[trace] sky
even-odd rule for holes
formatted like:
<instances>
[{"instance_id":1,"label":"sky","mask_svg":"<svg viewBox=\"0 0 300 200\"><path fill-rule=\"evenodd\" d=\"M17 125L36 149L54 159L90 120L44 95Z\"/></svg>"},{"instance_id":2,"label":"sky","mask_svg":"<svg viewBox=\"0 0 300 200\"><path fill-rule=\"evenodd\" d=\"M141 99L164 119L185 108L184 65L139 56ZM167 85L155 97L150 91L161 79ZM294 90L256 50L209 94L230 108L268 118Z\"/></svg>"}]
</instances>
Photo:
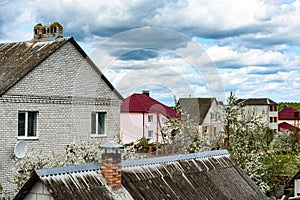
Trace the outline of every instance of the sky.
<instances>
[{"instance_id":1,"label":"sky","mask_svg":"<svg viewBox=\"0 0 300 200\"><path fill-rule=\"evenodd\" d=\"M139 93L145 90L149 90L152 97L168 105L174 104L174 98L195 97L215 97L224 101L231 91L239 98L269 98L277 102L300 102L300 0L215 0L211 1L203 0L114 0L107 1L91 0L53 0L49 1L33 0L0 0L0 42L10 42L27 41L33 38L33 28L38 22L44 25L57 21L64 27L64 37L73 37L79 44L124 98L134 93Z\"/></svg>"}]
</instances>

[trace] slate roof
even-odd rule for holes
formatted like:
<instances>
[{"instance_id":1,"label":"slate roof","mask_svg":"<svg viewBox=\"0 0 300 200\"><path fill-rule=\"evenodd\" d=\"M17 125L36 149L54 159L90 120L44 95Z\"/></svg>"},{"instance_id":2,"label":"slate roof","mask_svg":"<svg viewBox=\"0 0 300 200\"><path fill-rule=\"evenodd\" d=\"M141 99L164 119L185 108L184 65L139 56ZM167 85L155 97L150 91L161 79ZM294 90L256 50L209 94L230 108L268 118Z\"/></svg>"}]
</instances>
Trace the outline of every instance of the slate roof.
<instances>
[{"instance_id":1,"label":"slate roof","mask_svg":"<svg viewBox=\"0 0 300 200\"><path fill-rule=\"evenodd\" d=\"M281 120L299 120L300 118L300 111L297 110L293 108L289 107L285 108L279 111L278 114L278 119Z\"/></svg>"},{"instance_id":2,"label":"slate roof","mask_svg":"<svg viewBox=\"0 0 300 200\"><path fill-rule=\"evenodd\" d=\"M112 85L108 80L100 71L97 67L90 59L87 55L76 42L73 37L69 38L58 38L54 40L29 41L25 42L7 43L0 43L0 96L4 94L7 91L42 62L53 53L64 45L70 41L81 54L91 65L97 72L106 83L115 93L120 99L124 98L116 91Z\"/></svg>"},{"instance_id":3,"label":"slate roof","mask_svg":"<svg viewBox=\"0 0 300 200\"><path fill-rule=\"evenodd\" d=\"M218 199L248 199L246 200L268 199L263 193L237 164L230 156L226 150L213 151L152 158L140 160L126 160L122 162L122 185L127 196L123 196L123 199L129 198L149 200L160 199L209 199L213 200ZM113 191L104 186L103 178L99 171L101 163L83 165L37 170L18 193L15 199L22 199L30 190L37 180L41 180L55 199L117 199L112 193Z\"/></svg>"},{"instance_id":4,"label":"slate roof","mask_svg":"<svg viewBox=\"0 0 300 200\"><path fill-rule=\"evenodd\" d=\"M132 95L126 98L121 105L121 112L126 113L124 112L135 113L155 113L157 112L162 114L170 118L180 118L179 114L173 109L161 103L145 94L132 94Z\"/></svg>"},{"instance_id":5,"label":"slate roof","mask_svg":"<svg viewBox=\"0 0 300 200\"><path fill-rule=\"evenodd\" d=\"M247 99L238 99L236 102L236 103L244 105L278 105L277 103L272 100L268 98L249 98Z\"/></svg>"},{"instance_id":6,"label":"slate roof","mask_svg":"<svg viewBox=\"0 0 300 200\"><path fill-rule=\"evenodd\" d=\"M201 125L203 122L211 106L213 101L217 101L216 100L215 98L180 98L179 101L180 106L182 110L183 111L190 115L190 118L194 120L194 122L198 123L198 125Z\"/></svg>"}]
</instances>

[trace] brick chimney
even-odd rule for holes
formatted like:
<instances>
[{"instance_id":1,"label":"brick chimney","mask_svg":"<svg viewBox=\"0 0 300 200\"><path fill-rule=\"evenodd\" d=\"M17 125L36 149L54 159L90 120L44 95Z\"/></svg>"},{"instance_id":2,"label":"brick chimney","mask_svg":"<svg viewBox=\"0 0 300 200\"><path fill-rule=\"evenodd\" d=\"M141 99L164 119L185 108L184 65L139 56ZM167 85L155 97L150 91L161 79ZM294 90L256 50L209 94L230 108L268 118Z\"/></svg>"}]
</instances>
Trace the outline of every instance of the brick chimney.
<instances>
[{"instance_id":1,"label":"brick chimney","mask_svg":"<svg viewBox=\"0 0 300 200\"><path fill-rule=\"evenodd\" d=\"M43 40L47 38L54 39L58 37L62 37L63 35L63 28L58 22L54 22L54 23L47 25L44 26L40 23L36 24L34 27L34 36L33 40Z\"/></svg>"},{"instance_id":2,"label":"brick chimney","mask_svg":"<svg viewBox=\"0 0 300 200\"><path fill-rule=\"evenodd\" d=\"M100 148L104 149L106 151L102 154L102 158L101 173L107 181L108 185L113 188L116 188L121 186L121 152L124 147L118 143L114 142L111 141L101 145L100 144Z\"/></svg>"}]
</instances>

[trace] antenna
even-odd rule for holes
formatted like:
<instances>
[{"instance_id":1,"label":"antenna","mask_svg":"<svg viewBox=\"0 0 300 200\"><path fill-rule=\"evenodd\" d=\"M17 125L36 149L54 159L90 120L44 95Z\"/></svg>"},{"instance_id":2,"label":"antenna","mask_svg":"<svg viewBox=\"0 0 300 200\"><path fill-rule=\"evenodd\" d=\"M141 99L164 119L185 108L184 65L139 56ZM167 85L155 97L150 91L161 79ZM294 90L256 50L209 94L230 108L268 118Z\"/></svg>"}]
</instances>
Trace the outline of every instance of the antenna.
<instances>
[{"instance_id":1,"label":"antenna","mask_svg":"<svg viewBox=\"0 0 300 200\"><path fill-rule=\"evenodd\" d=\"M20 159L25 157L27 149L26 150L27 145L27 142L25 141L18 141L15 146L14 149L14 154L16 157L16 158Z\"/></svg>"}]
</instances>

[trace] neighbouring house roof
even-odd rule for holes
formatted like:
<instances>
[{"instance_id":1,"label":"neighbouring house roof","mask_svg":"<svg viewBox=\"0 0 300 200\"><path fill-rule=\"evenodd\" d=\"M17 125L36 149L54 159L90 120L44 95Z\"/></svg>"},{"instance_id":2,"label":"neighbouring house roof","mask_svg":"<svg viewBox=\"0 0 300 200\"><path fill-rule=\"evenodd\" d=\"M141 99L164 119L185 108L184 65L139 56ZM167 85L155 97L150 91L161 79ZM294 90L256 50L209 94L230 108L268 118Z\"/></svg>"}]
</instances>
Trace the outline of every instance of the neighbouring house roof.
<instances>
[{"instance_id":1,"label":"neighbouring house roof","mask_svg":"<svg viewBox=\"0 0 300 200\"><path fill-rule=\"evenodd\" d=\"M272 100L268 98L249 98L247 99L238 99L236 102L236 103L244 105L278 105L277 103Z\"/></svg>"},{"instance_id":2,"label":"neighbouring house roof","mask_svg":"<svg viewBox=\"0 0 300 200\"><path fill-rule=\"evenodd\" d=\"M183 112L185 112L190 115L190 118L194 120L194 122L198 123L200 125L202 124L211 106L213 101L216 101L217 105L218 103L215 98L180 98L179 101L180 106Z\"/></svg>"},{"instance_id":3,"label":"neighbouring house roof","mask_svg":"<svg viewBox=\"0 0 300 200\"><path fill-rule=\"evenodd\" d=\"M294 130L298 130L299 132L300 129L299 128L292 125L286 122L281 122L283 123L279 123L278 126L278 130L280 131L285 130L289 130L293 131Z\"/></svg>"},{"instance_id":4,"label":"neighbouring house roof","mask_svg":"<svg viewBox=\"0 0 300 200\"><path fill-rule=\"evenodd\" d=\"M300 171L298 171L288 182L288 184L294 184L294 182L296 179L300 179Z\"/></svg>"},{"instance_id":5,"label":"neighbouring house roof","mask_svg":"<svg viewBox=\"0 0 300 200\"><path fill-rule=\"evenodd\" d=\"M106 83L115 93L120 99L124 98L116 91L112 85L108 80L100 71L97 67L90 59L87 55L77 43L72 36L71 38L60 38L53 40L49 40L33 41L10 43L0 43L0 96L4 94L7 91L36 67L53 53L64 45L68 42L71 42L74 46L81 54L91 65L97 72Z\"/></svg>"},{"instance_id":6,"label":"neighbouring house roof","mask_svg":"<svg viewBox=\"0 0 300 200\"><path fill-rule=\"evenodd\" d=\"M132 95L126 98L121 105L121 112L124 113L128 112L131 113L160 113L169 118L180 118L179 114L173 109L163 104L152 98L146 94L132 94Z\"/></svg>"},{"instance_id":7,"label":"neighbouring house roof","mask_svg":"<svg viewBox=\"0 0 300 200\"><path fill-rule=\"evenodd\" d=\"M265 195L254 183L230 156L226 150L219 150L189 154L184 154L172 156L159 157L140 160L124 160L122 163L122 184L123 192L128 193L126 197L134 199L143 199L147 200L160 199L238 199L256 200L259 199L268 199ZM99 172L101 163L82 165L47 169L37 170L25 184L14 199L23 199L38 180L43 182L54 199L116 199L120 196L122 192L116 197L112 190L104 186L105 182L103 176Z\"/></svg>"},{"instance_id":8,"label":"neighbouring house roof","mask_svg":"<svg viewBox=\"0 0 300 200\"><path fill-rule=\"evenodd\" d=\"M278 119L281 120L299 120L300 118L300 111L299 111L295 109L290 107L287 107L283 109L278 112Z\"/></svg>"}]
</instances>

